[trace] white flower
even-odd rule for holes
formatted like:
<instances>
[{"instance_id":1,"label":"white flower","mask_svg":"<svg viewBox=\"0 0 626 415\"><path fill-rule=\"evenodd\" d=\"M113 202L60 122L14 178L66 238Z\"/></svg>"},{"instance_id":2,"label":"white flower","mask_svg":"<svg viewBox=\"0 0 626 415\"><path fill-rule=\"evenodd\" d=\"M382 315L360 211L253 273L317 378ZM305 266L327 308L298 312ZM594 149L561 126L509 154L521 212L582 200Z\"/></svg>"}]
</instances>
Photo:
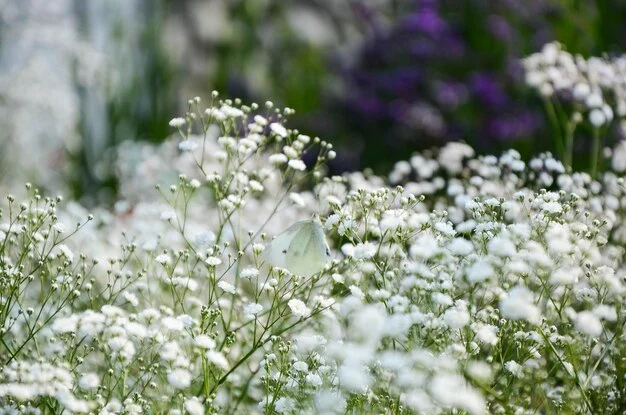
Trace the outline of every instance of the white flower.
<instances>
[{"instance_id":1,"label":"white flower","mask_svg":"<svg viewBox=\"0 0 626 415\"><path fill-rule=\"evenodd\" d=\"M207 359L212 363L223 370L227 370L229 369L229 365L228 361L224 355L220 352L212 350L208 350L206 354Z\"/></svg>"},{"instance_id":2,"label":"white flower","mask_svg":"<svg viewBox=\"0 0 626 415\"><path fill-rule=\"evenodd\" d=\"M353 296L361 300L365 299L365 295L362 290L358 287L354 285L351 285L349 288L350 291Z\"/></svg>"},{"instance_id":3,"label":"white flower","mask_svg":"<svg viewBox=\"0 0 626 415\"><path fill-rule=\"evenodd\" d=\"M237 108L228 105L224 105L220 107L219 111L228 117L235 118L242 117L246 114L243 111Z\"/></svg>"},{"instance_id":4,"label":"white flower","mask_svg":"<svg viewBox=\"0 0 626 415\"><path fill-rule=\"evenodd\" d=\"M206 335L202 334L195 337L194 340L197 346L201 348L208 349L214 349L216 345L215 341L210 337Z\"/></svg>"},{"instance_id":5,"label":"white flower","mask_svg":"<svg viewBox=\"0 0 626 415\"><path fill-rule=\"evenodd\" d=\"M470 282L475 283L484 281L493 276L495 272L492 266L484 259L480 259L469 267L466 272L467 277Z\"/></svg>"},{"instance_id":6,"label":"white flower","mask_svg":"<svg viewBox=\"0 0 626 415\"><path fill-rule=\"evenodd\" d=\"M606 115L605 114L601 109L595 108L589 112L589 120L592 125L597 128L598 128L604 125L607 121Z\"/></svg>"},{"instance_id":7,"label":"white flower","mask_svg":"<svg viewBox=\"0 0 626 415\"><path fill-rule=\"evenodd\" d=\"M605 304L601 304L596 306L595 306L593 310L593 314L602 319L613 322L617 320L617 313L615 307L609 306Z\"/></svg>"},{"instance_id":8,"label":"white flower","mask_svg":"<svg viewBox=\"0 0 626 415\"><path fill-rule=\"evenodd\" d=\"M554 285L571 285L577 282L581 274L581 270L578 268L571 268L559 268L553 271L552 275L550 277L549 282Z\"/></svg>"},{"instance_id":9,"label":"white flower","mask_svg":"<svg viewBox=\"0 0 626 415\"><path fill-rule=\"evenodd\" d=\"M250 318L256 317L256 313L257 314L263 310L263 306L261 304L255 303L249 303L244 306L244 313Z\"/></svg>"},{"instance_id":10,"label":"white flower","mask_svg":"<svg viewBox=\"0 0 626 415\"><path fill-rule=\"evenodd\" d=\"M281 137L286 137L288 133L285 127L282 125L278 123L275 122L270 124L270 129L277 135Z\"/></svg>"},{"instance_id":11,"label":"white flower","mask_svg":"<svg viewBox=\"0 0 626 415\"><path fill-rule=\"evenodd\" d=\"M490 365L484 362L478 361L473 361L468 363L467 368L467 374L472 378L477 380L482 383L487 383L491 381L493 376L492 369Z\"/></svg>"},{"instance_id":12,"label":"white flower","mask_svg":"<svg viewBox=\"0 0 626 415\"><path fill-rule=\"evenodd\" d=\"M85 390L96 389L100 384L100 378L97 374L92 372L88 372L81 375L78 382L80 388Z\"/></svg>"},{"instance_id":13,"label":"white flower","mask_svg":"<svg viewBox=\"0 0 626 415\"><path fill-rule=\"evenodd\" d=\"M183 389L188 387L191 383L191 374L187 370L181 369L173 369L167 376L167 380L171 386L177 389Z\"/></svg>"},{"instance_id":14,"label":"white flower","mask_svg":"<svg viewBox=\"0 0 626 415\"><path fill-rule=\"evenodd\" d=\"M310 314L310 310L308 309L303 301L296 299L293 299L289 300L288 305L292 312L294 316L299 317L304 317Z\"/></svg>"},{"instance_id":15,"label":"white flower","mask_svg":"<svg viewBox=\"0 0 626 415\"><path fill-rule=\"evenodd\" d=\"M623 173L626 169L626 140L621 140L616 146L613 150L613 154L611 160L611 165L612 169L619 173Z\"/></svg>"},{"instance_id":16,"label":"white flower","mask_svg":"<svg viewBox=\"0 0 626 415\"><path fill-rule=\"evenodd\" d=\"M465 380L462 376L456 374L438 373L434 377L429 383L429 390L434 399L445 406L452 407L456 407L464 410L473 415L481 415L486 413L486 404L481 394L477 391L468 386Z\"/></svg>"},{"instance_id":17,"label":"white flower","mask_svg":"<svg viewBox=\"0 0 626 415\"><path fill-rule=\"evenodd\" d=\"M285 154L279 153L278 154L274 154L270 155L268 159L271 164L274 165L280 165L284 164L288 162L288 158Z\"/></svg>"},{"instance_id":18,"label":"white flower","mask_svg":"<svg viewBox=\"0 0 626 415\"><path fill-rule=\"evenodd\" d=\"M184 118L180 117L178 117L171 119L169 122L169 126L173 127L174 128L179 128L185 125L186 121Z\"/></svg>"},{"instance_id":19,"label":"white flower","mask_svg":"<svg viewBox=\"0 0 626 415\"><path fill-rule=\"evenodd\" d=\"M589 84L585 83L579 83L574 86L573 92L574 98L580 101L582 101L586 99L586 97L590 94L591 90Z\"/></svg>"},{"instance_id":20,"label":"white flower","mask_svg":"<svg viewBox=\"0 0 626 415\"><path fill-rule=\"evenodd\" d=\"M519 378L522 376L523 372L523 367L515 361L511 360L512 361L507 361L504 366L506 370L510 372L513 376Z\"/></svg>"},{"instance_id":21,"label":"white flower","mask_svg":"<svg viewBox=\"0 0 626 415\"><path fill-rule=\"evenodd\" d=\"M498 329L496 326L490 325L482 325L476 332L476 338L481 342L492 346L496 345L499 339L497 335Z\"/></svg>"},{"instance_id":22,"label":"white flower","mask_svg":"<svg viewBox=\"0 0 626 415\"><path fill-rule=\"evenodd\" d=\"M443 316L443 320L446 324L449 327L456 330L462 328L467 325L470 321L470 316L468 312L467 307L464 303L460 302L456 306L449 309L445 312Z\"/></svg>"},{"instance_id":23,"label":"white flower","mask_svg":"<svg viewBox=\"0 0 626 415\"><path fill-rule=\"evenodd\" d=\"M204 261L210 266L216 266L221 264L222 262L223 261L219 258L214 256L210 256Z\"/></svg>"},{"instance_id":24,"label":"white flower","mask_svg":"<svg viewBox=\"0 0 626 415\"><path fill-rule=\"evenodd\" d=\"M602 324L600 320L593 312L587 311L582 311L576 315L574 324L576 329L581 332L591 337L597 337L601 335L603 330Z\"/></svg>"},{"instance_id":25,"label":"white flower","mask_svg":"<svg viewBox=\"0 0 626 415\"><path fill-rule=\"evenodd\" d=\"M227 282L222 280L223 281L218 282L217 286L226 292L230 293L231 294L235 294L236 292L236 288L231 284Z\"/></svg>"},{"instance_id":26,"label":"white flower","mask_svg":"<svg viewBox=\"0 0 626 415\"><path fill-rule=\"evenodd\" d=\"M62 254L70 263L73 262L74 254L65 244L61 244L59 245L58 246L59 251L60 250Z\"/></svg>"},{"instance_id":27,"label":"white flower","mask_svg":"<svg viewBox=\"0 0 626 415\"><path fill-rule=\"evenodd\" d=\"M533 294L525 287L521 286L517 286L511 289L506 297L500 301L500 312L504 317L515 320L526 320L534 324L538 324L541 318L541 313L537 306L535 306Z\"/></svg>"},{"instance_id":28,"label":"white flower","mask_svg":"<svg viewBox=\"0 0 626 415\"><path fill-rule=\"evenodd\" d=\"M322 385L323 384L323 380L322 379L318 374L314 373L310 373L305 376L305 381L310 385L314 387L318 387Z\"/></svg>"},{"instance_id":29,"label":"white flower","mask_svg":"<svg viewBox=\"0 0 626 415\"><path fill-rule=\"evenodd\" d=\"M256 278L259 274L259 270L255 268L244 268L241 272L240 276L244 279L249 279Z\"/></svg>"},{"instance_id":30,"label":"white flower","mask_svg":"<svg viewBox=\"0 0 626 415\"><path fill-rule=\"evenodd\" d=\"M163 265L167 265L171 263L171 258L166 254L159 254L155 259L156 262Z\"/></svg>"},{"instance_id":31,"label":"white flower","mask_svg":"<svg viewBox=\"0 0 626 415\"><path fill-rule=\"evenodd\" d=\"M128 302L135 307L137 307L139 303L139 301L137 297L134 293L128 291L124 291L122 294L123 298Z\"/></svg>"},{"instance_id":32,"label":"white flower","mask_svg":"<svg viewBox=\"0 0 626 415\"><path fill-rule=\"evenodd\" d=\"M474 248L471 242L463 238L455 238L449 243L447 247L453 254L461 256L466 256L473 252Z\"/></svg>"},{"instance_id":33,"label":"white flower","mask_svg":"<svg viewBox=\"0 0 626 415\"><path fill-rule=\"evenodd\" d=\"M313 400L316 411L320 414L343 414L346 412L347 402L340 391L332 389L325 389L315 393Z\"/></svg>"},{"instance_id":34,"label":"white flower","mask_svg":"<svg viewBox=\"0 0 626 415\"><path fill-rule=\"evenodd\" d=\"M513 257L516 252L516 248L514 243L509 239L505 237L499 236L492 239L488 244L488 252L493 255L503 257Z\"/></svg>"},{"instance_id":35,"label":"white flower","mask_svg":"<svg viewBox=\"0 0 626 415\"><path fill-rule=\"evenodd\" d=\"M204 406L197 397L190 397L192 398L187 398L184 403L185 410L190 414L188 415L203 415L205 414L205 410Z\"/></svg>"},{"instance_id":36,"label":"white flower","mask_svg":"<svg viewBox=\"0 0 626 415\"><path fill-rule=\"evenodd\" d=\"M178 147L181 152L189 152L195 150L198 146L198 144L194 141L188 140L184 140L179 143Z\"/></svg>"},{"instance_id":37,"label":"white flower","mask_svg":"<svg viewBox=\"0 0 626 415\"><path fill-rule=\"evenodd\" d=\"M308 372L308 365L306 362L300 361L298 361L293 364L293 368L297 371L302 372Z\"/></svg>"},{"instance_id":38,"label":"white flower","mask_svg":"<svg viewBox=\"0 0 626 415\"><path fill-rule=\"evenodd\" d=\"M295 402L293 399L284 397L280 397L275 403L275 410L276 412L281 414L288 413L294 411L296 407Z\"/></svg>"},{"instance_id":39,"label":"white flower","mask_svg":"<svg viewBox=\"0 0 626 415\"><path fill-rule=\"evenodd\" d=\"M300 194L293 192L289 194L289 199L295 204L299 206L305 206L305 204L306 204L304 199Z\"/></svg>"},{"instance_id":40,"label":"white flower","mask_svg":"<svg viewBox=\"0 0 626 415\"><path fill-rule=\"evenodd\" d=\"M291 159L288 163L288 166L293 169L299 171L303 171L306 169L306 165L305 164L302 160L296 159L292 160Z\"/></svg>"},{"instance_id":41,"label":"white flower","mask_svg":"<svg viewBox=\"0 0 626 415\"><path fill-rule=\"evenodd\" d=\"M360 243L354 246L354 250L352 255L354 258L359 260L372 258L377 252L377 246L370 242L365 243Z\"/></svg>"}]
</instances>

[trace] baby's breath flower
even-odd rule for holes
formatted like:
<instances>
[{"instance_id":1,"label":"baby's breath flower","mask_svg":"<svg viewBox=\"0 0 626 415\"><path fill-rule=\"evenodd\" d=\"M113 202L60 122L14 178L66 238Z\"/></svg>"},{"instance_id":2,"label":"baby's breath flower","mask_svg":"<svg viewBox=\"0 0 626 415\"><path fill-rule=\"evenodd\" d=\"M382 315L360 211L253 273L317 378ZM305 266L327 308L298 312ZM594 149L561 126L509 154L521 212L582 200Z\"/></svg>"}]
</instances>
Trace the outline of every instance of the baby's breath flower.
<instances>
[{"instance_id":1,"label":"baby's breath flower","mask_svg":"<svg viewBox=\"0 0 626 415\"><path fill-rule=\"evenodd\" d=\"M214 349L216 345L215 341L210 337L206 335L200 335L195 337L195 342L198 347L205 349Z\"/></svg>"},{"instance_id":2,"label":"baby's breath flower","mask_svg":"<svg viewBox=\"0 0 626 415\"><path fill-rule=\"evenodd\" d=\"M274 122L270 124L270 128L272 132L281 137L286 137L288 133L285 127L279 123Z\"/></svg>"},{"instance_id":3,"label":"baby's breath flower","mask_svg":"<svg viewBox=\"0 0 626 415\"><path fill-rule=\"evenodd\" d=\"M176 117L178 118L174 118L169 121L169 126L173 127L174 128L180 128L186 124L186 120L185 119L181 117Z\"/></svg>"},{"instance_id":4,"label":"baby's breath flower","mask_svg":"<svg viewBox=\"0 0 626 415\"><path fill-rule=\"evenodd\" d=\"M181 152L189 152L195 150L198 146L198 145L195 141L189 140L184 140L179 143L178 147Z\"/></svg>"},{"instance_id":5,"label":"baby's breath flower","mask_svg":"<svg viewBox=\"0 0 626 415\"><path fill-rule=\"evenodd\" d=\"M219 288L220 288L226 292L233 294L237 293L236 292L236 288L231 284L225 281L221 281L217 284Z\"/></svg>"},{"instance_id":6,"label":"baby's breath flower","mask_svg":"<svg viewBox=\"0 0 626 415\"><path fill-rule=\"evenodd\" d=\"M305 163L301 160L297 159L293 159L288 162L288 166L293 169L299 171L303 171L307 168L306 167Z\"/></svg>"},{"instance_id":7,"label":"baby's breath flower","mask_svg":"<svg viewBox=\"0 0 626 415\"><path fill-rule=\"evenodd\" d=\"M241 278L248 279L256 278L259 274L259 270L255 268L249 268L246 268L241 271Z\"/></svg>"},{"instance_id":8,"label":"baby's breath flower","mask_svg":"<svg viewBox=\"0 0 626 415\"><path fill-rule=\"evenodd\" d=\"M228 361L224 355L220 352L212 350L210 350L206 352L206 356L209 362L213 363L214 365L223 370L227 370L229 369L229 365Z\"/></svg>"},{"instance_id":9,"label":"baby's breath flower","mask_svg":"<svg viewBox=\"0 0 626 415\"><path fill-rule=\"evenodd\" d=\"M288 162L288 158L285 154L279 153L277 154L273 154L269 156L269 162L274 165L280 165L284 164Z\"/></svg>"},{"instance_id":10,"label":"baby's breath flower","mask_svg":"<svg viewBox=\"0 0 626 415\"><path fill-rule=\"evenodd\" d=\"M213 266L214 267L221 264L222 262L223 261L219 258L215 256L209 256L205 261L209 266Z\"/></svg>"},{"instance_id":11,"label":"baby's breath flower","mask_svg":"<svg viewBox=\"0 0 626 415\"><path fill-rule=\"evenodd\" d=\"M293 299L289 300L288 305L292 312L294 316L299 317L305 317L310 314L310 310L306 307L305 303L300 300L296 299Z\"/></svg>"},{"instance_id":12,"label":"baby's breath flower","mask_svg":"<svg viewBox=\"0 0 626 415\"><path fill-rule=\"evenodd\" d=\"M261 304L255 303L249 303L244 306L244 312L248 318L254 318L257 314L263 310L263 306Z\"/></svg>"},{"instance_id":13,"label":"baby's breath flower","mask_svg":"<svg viewBox=\"0 0 626 415\"><path fill-rule=\"evenodd\" d=\"M171 263L171 259L169 255L165 254L161 254L156 257L155 256L155 261L162 265L168 265Z\"/></svg>"},{"instance_id":14,"label":"baby's breath flower","mask_svg":"<svg viewBox=\"0 0 626 415\"><path fill-rule=\"evenodd\" d=\"M191 383L191 374L187 370L181 369L173 369L167 376L167 380L171 386L177 389L184 389L188 387Z\"/></svg>"},{"instance_id":15,"label":"baby's breath flower","mask_svg":"<svg viewBox=\"0 0 626 415\"><path fill-rule=\"evenodd\" d=\"M187 412L190 415L203 415L205 414L205 410L204 406L197 397L192 397L187 399L186 399L184 403L184 407Z\"/></svg>"},{"instance_id":16,"label":"baby's breath flower","mask_svg":"<svg viewBox=\"0 0 626 415\"><path fill-rule=\"evenodd\" d=\"M355 259L367 259L371 258L375 255L377 251L377 247L372 243L359 243L354 247L354 251L352 255Z\"/></svg>"}]
</instances>

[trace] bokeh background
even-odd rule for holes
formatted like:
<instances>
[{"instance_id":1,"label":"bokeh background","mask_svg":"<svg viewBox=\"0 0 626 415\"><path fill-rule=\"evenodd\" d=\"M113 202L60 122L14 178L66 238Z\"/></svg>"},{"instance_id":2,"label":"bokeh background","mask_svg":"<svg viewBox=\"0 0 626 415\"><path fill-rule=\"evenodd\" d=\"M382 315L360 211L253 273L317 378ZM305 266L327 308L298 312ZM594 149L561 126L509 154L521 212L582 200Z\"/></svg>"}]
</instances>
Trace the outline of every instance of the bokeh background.
<instances>
[{"instance_id":1,"label":"bokeh background","mask_svg":"<svg viewBox=\"0 0 626 415\"><path fill-rule=\"evenodd\" d=\"M90 203L112 203L116 196L115 160L126 147L119 144L129 141L161 142L170 135L169 119L185 110L189 97L208 98L213 89L225 96L263 103L266 99L297 110L289 125L335 143L339 155L330 167L334 173L368 167L384 175L397 160L407 158L412 152L463 139L481 153L496 153L513 146L525 157L553 148L541 100L525 84L520 59L556 39L571 52L594 57L622 53L626 47L626 0L168 0L0 0L0 189L30 181L50 191L58 191Z\"/></svg>"}]
</instances>

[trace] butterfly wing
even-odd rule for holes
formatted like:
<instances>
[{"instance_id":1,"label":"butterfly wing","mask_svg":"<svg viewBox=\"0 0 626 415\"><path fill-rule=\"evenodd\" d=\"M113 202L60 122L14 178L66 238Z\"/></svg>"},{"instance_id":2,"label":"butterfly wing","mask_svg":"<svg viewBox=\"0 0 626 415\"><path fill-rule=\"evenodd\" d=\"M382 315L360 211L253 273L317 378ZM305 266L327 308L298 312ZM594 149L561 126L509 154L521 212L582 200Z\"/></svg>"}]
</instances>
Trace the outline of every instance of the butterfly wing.
<instances>
[{"instance_id":1,"label":"butterfly wing","mask_svg":"<svg viewBox=\"0 0 626 415\"><path fill-rule=\"evenodd\" d=\"M303 224L294 236L287 250L286 263L286 268L295 274L306 277L313 275L321 271L330 259L330 254L322 227L319 221L312 219Z\"/></svg>"},{"instance_id":2,"label":"butterfly wing","mask_svg":"<svg viewBox=\"0 0 626 415\"><path fill-rule=\"evenodd\" d=\"M263 256L264 260L276 267L287 268L287 254L290 246L294 238L298 233L300 231L301 227L305 225L306 221L302 221L294 224L275 238L272 241L266 250Z\"/></svg>"}]
</instances>

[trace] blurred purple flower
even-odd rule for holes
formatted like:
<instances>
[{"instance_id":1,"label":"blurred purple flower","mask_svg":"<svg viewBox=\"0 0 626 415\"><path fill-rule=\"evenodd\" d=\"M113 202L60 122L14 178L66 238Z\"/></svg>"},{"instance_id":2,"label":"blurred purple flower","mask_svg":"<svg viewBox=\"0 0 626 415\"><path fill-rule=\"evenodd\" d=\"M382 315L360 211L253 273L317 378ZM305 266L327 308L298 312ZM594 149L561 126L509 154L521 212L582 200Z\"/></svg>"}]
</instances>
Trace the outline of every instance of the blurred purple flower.
<instances>
[{"instance_id":1,"label":"blurred purple flower","mask_svg":"<svg viewBox=\"0 0 626 415\"><path fill-rule=\"evenodd\" d=\"M509 98L505 94L499 83L493 75L485 73L477 73L472 76L470 83L470 89L479 101L491 109L494 109L505 105Z\"/></svg>"}]
</instances>

